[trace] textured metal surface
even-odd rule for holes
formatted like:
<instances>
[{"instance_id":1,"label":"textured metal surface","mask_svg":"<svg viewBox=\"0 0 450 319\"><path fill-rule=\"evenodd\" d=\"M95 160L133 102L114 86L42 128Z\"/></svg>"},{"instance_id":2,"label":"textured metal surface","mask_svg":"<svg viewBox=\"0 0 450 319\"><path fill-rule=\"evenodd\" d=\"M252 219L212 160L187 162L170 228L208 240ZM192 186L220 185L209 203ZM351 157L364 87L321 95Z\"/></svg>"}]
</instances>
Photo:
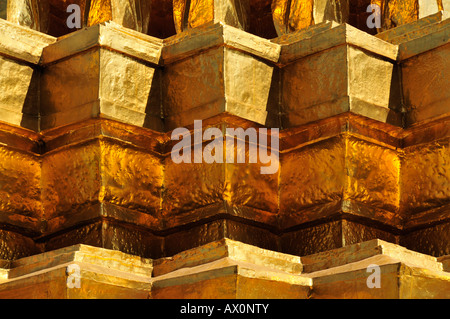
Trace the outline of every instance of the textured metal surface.
<instances>
[{"instance_id":1,"label":"textured metal surface","mask_svg":"<svg viewBox=\"0 0 450 319\"><path fill-rule=\"evenodd\" d=\"M41 203L40 199L41 195L40 185L41 175L41 165L40 160L35 155L8 148L4 146L0 146L0 210L2 213L2 219L6 220L11 219L10 223L20 226L28 228L36 219L40 215L41 207Z\"/></svg>"},{"instance_id":2,"label":"textured metal surface","mask_svg":"<svg viewBox=\"0 0 450 319\"><path fill-rule=\"evenodd\" d=\"M411 214L442 206L449 202L450 173L449 150L449 138L433 142L427 145L417 145L406 149L402 163L402 186L405 191L402 195L402 204L404 210Z\"/></svg>"},{"instance_id":3,"label":"textured metal surface","mask_svg":"<svg viewBox=\"0 0 450 319\"><path fill-rule=\"evenodd\" d=\"M247 255L235 263L230 256L197 264L164 273L151 287L149 278L141 280L132 275L98 275L94 267L108 267L101 262L82 270L87 286L75 293L64 288L65 268L52 268L42 260L40 274L9 282L10 269L0 269L0 282L5 279L14 298L33 285L42 290L28 296L86 297L90 288L97 294L124 296L133 289L135 297L262 297L267 290L290 298L367 297L411 298L415 296L441 297L449 279L430 258L402 252L390 255L381 247L374 256L365 250L358 259L341 250L329 254L340 257L330 269L311 264L308 276L273 273L254 264L280 251L302 256L346 247L373 239L381 239L435 256L448 255L450 189L449 162L448 61L449 21L444 13L435 13L448 2L398 1L372 1L383 6L383 25L377 38L361 30L368 12L359 12L368 3L343 1L265 1L204 0L164 2L130 0L84 1L43 1L11 0L9 21L0 20L0 87L6 92L0 96L0 253L2 267L26 256L82 243L148 258L162 258L228 238L263 248L258 258ZM259 174L262 163L175 164L170 157L172 130L178 127L192 127L194 120L202 120L206 129L280 127L280 170L272 175ZM365 268L371 262L380 262L387 289L371 296L365 284ZM61 14L70 2L82 5L83 29L70 34ZM271 29L255 27L255 23L271 21ZM169 36L165 41L145 33ZM0 297L9 294L0 287ZM273 260L263 267L278 264Z\"/></svg>"},{"instance_id":4,"label":"textured metal surface","mask_svg":"<svg viewBox=\"0 0 450 319\"><path fill-rule=\"evenodd\" d=\"M201 0L189 1L188 3L184 0L173 0L174 14L174 19L177 32L181 32L187 28L197 27L201 25L214 20L214 0Z\"/></svg>"},{"instance_id":5,"label":"textured metal surface","mask_svg":"<svg viewBox=\"0 0 450 319\"><path fill-rule=\"evenodd\" d=\"M295 231L285 233L281 236L282 250L284 252L302 256L324 251L337 248L342 247L341 221L335 221L333 222L326 223L316 226L310 227Z\"/></svg>"},{"instance_id":6,"label":"textured metal surface","mask_svg":"<svg viewBox=\"0 0 450 319\"><path fill-rule=\"evenodd\" d=\"M42 33L17 26L4 20L0 20L0 36L2 40L0 44L0 86L4 88L4 92L0 98L0 118L4 122L38 131L39 129L38 117L39 101L39 81L40 75L36 65L37 65L41 57L43 48L57 40ZM20 37L20 41L16 40Z\"/></svg>"},{"instance_id":7,"label":"textured metal surface","mask_svg":"<svg viewBox=\"0 0 450 319\"><path fill-rule=\"evenodd\" d=\"M447 223L440 224L425 228L410 232L402 237L400 241L400 244L410 249L435 256L440 256L449 255L450 249L445 243L448 243L450 238L450 225L447 221Z\"/></svg>"},{"instance_id":8,"label":"textured metal surface","mask_svg":"<svg viewBox=\"0 0 450 319\"><path fill-rule=\"evenodd\" d=\"M111 20L127 28L164 37L172 35L174 31L178 33L212 22L220 21L234 27L249 31L267 38L274 37L274 30L279 35L294 32L325 21L336 21L340 23L349 23L365 31L373 33L366 25L368 14L365 9L369 3L380 5L381 10L382 26L378 31L385 31L420 19L442 10L448 10L449 4L440 0L407 0L403 1L371 0L363 4L357 1L341 0L275 0L271 2L264 0L247 0L243 1L229 0L167 0L155 2L139 0L93 0L88 3L84 0L66 0L62 1L48 0L41 1L23 0L10 0L8 6L8 20L15 23L56 36L60 36L72 32L65 23L68 15L65 10L70 3L80 5L82 26L89 26ZM263 20L265 24L273 24L269 27L258 26ZM162 20L167 26L165 31L161 25Z\"/></svg>"},{"instance_id":9,"label":"textured metal surface","mask_svg":"<svg viewBox=\"0 0 450 319\"><path fill-rule=\"evenodd\" d=\"M163 168L161 158L137 150L129 149L125 150L119 145L103 141L100 144L102 156L101 168L102 174L102 190L101 199L116 205L136 210L144 211L157 217L160 210L160 202L163 183Z\"/></svg>"},{"instance_id":10,"label":"textured metal surface","mask_svg":"<svg viewBox=\"0 0 450 319\"><path fill-rule=\"evenodd\" d=\"M239 1L235 0L195 0L191 1L183 0L173 0L173 13L176 31L179 33L189 29L195 28L211 22L222 22L234 27L244 30L248 30L249 27L248 18L250 7L250 1L248 0Z\"/></svg>"},{"instance_id":11,"label":"textured metal surface","mask_svg":"<svg viewBox=\"0 0 450 319\"><path fill-rule=\"evenodd\" d=\"M90 231L90 226L63 235L48 238L51 234L103 216L158 232L165 238L165 253L170 254L218 239L228 237L276 250L292 249L299 254L330 248L374 238L397 242L404 220L409 220L411 214L419 214L407 227L416 227L427 223L427 217L444 220L445 214L431 211L447 203L447 197L422 191L434 174L422 174L424 168L418 164L433 168L427 163L446 159L445 145L427 142L430 147L424 155L423 144L412 147L412 143L424 143L423 137L413 142L412 135L408 135L408 149L399 152L385 143L396 143L368 128L373 124L355 118L349 127L357 134L369 134L366 139L341 133L342 125L334 120L322 123L319 132L315 125L310 125L310 130L292 135L284 132L282 142L289 149L291 144L301 148L282 151L280 176L256 174L258 167L247 164L209 164L177 165L157 154L164 149L154 140L158 135L145 136L144 131L132 133L131 126L105 121L96 134L106 134L115 139L103 139L85 142L86 138L97 137L81 126L72 128L69 135L49 131L48 147L77 142L73 145L55 149L41 158L34 156L36 180L33 221L5 219L8 223L27 228L34 232L44 229L46 236L39 241L48 243L49 249L74 242L83 242L102 247L106 244L123 251L144 252L157 256L163 252L153 250L162 245L150 241L147 248L134 246L138 239L127 241L123 232L115 232L114 237L101 230ZM336 216L343 213L397 228L397 233L390 234L391 228L362 226L359 222L347 222L347 226L325 231L329 236L337 236L340 245L327 240L321 249L319 242L312 244L319 237L313 229L322 230L323 224L298 231L290 230L279 238L278 231ZM203 223L220 216L237 217L260 224L252 226L232 221L221 221L194 227L191 223ZM25 194L26 200L4 202L4 209L16 205L15 211L21 216L24 212L24 206L32 197ZM433 254L443 254L446 246L441 236L432 237L433 242L444 250L429 252ZM137 146L116 142L115 138L125 138ZM172 234L164 233L186 225L191 225ZM260 228L261 223L270 226L275 233ZM445 180L429 189L443 189ZM20 191L14 190L15 198L24 192L23 186L19 185ZM385 139L384 143L370 143L372 138ZM9 162L21 168L22 160ZM436 182L443 178L442 173L436 173ZM45 221L41 226L37 221L41 216ZM11 158L20 153L9 151ZM156 144L148 149L150 139ZM4 172L12 172L10 167L4 167ZM330 183L330 176L335 176L334 182ZM418 161L429 157L429 162ZM219 227L206 231L215 224ZM332 124L338 129L334 134ZM306 145L301 146L306 135ZM144 235L144 228L137 231ZM315 141L310 140L318 132ZM323 138L332 133L332 138Z\"/></svg>"},{"instance_id":12,"label":"textured metal surface","mask_svg":"<svg viewBox=\"0 0 450 319\"><path fill-rule=\"evenodd\" d=\"M436 87L450 87L450 67L448 61L450 54L450 45L447 44L434 50L407 60L402 65L402 76L404 83L403 91L406 106L409 112L406 120L408 125L433 118L449 111L448 105L450 98L448 94L448 90L430 90L427 88Z\"/></svg>"},{"instance_id":13,"label":"textured metal surface","mask_svg":"<svg viewBox=\"0 0 450 319\"><path fill-rule=\"evenodd\" d=\"M290 1L280 0L276 0L272 2L272 9L274 22L278 35L283 35L283 34L299 30L314 24L313 9L314 4L314 0L298 0Z\"/></svg>"},{"instance_id":14,"label":"textured metal surface","mask_svg":"<svg viewBox=\"0 0 450 319\"><path fill-rule=\"evenodd\" d=\"M50 8L49 4L49 0L40 1L24 0L7 0L7 14L8 20L14 23L28 27L32 29L46 33L49 27L49 12Z\"/></svg>"},{"instance_id":15,"label":"textured metal surface","mask_svg":"<svg viewBox=\"0 0 450 319\"><path fill-rule=\"evenodd\" d=\"M283 297L288 298L308 298L312 280L308 278L300 276L301 265L297 257L260 249L237 242L228 240L222 240L181 253L169 258L155 261L154 280L150 297L155 299L164 298L277 298Z\"/></svg>"},{"instance_id":16,"label":"textured metal surface","mask_svg":"<svg viewBox=\"0 0 450 319\"><path fill-rule=\"evenodd\" d=\"M150 19L150 11L152 3L151 1L141 0L129 0L125 1L121 0L111 0L111 8L112 18L111 20L123 26L143 33L147 33L148 31ZM88 24L93 25L99 22L109 21L109 19L101 17L95 18L97 19L91 18ZM97 15L97 10L93 9L91 3L91 15Z\"/></svg>"},{"instance_id":17,"label":"textured metal surface","mask_svg":"<svg viewBox=\"0 0 450 319\"><path fill-rule=\"evenodd\" d=\"M100 166L100 150L98 142L93 142L86 144L71 148L64 151L60 151L50 154L43 159L42 176L42 181L44 186L43 195L44 216L47 220L59 216L64 213L73 214L80 211L80 208L91 203L98 201L101 183Z\"/></svg>"},{"instance_id":18,"label":"textured metal surface","mask_svg":"<svg viewBox=\"0 0 450 319\"><path fill-rule=\"evenodd\" d=\"M36 244L33 240L28 237L22 235L11 231L0 230L0 259L10 260L24 257L28 256L42 252L42 247Z\"/></svg>"},{"instance_id":19,"label":"textured metal surface","mask_svg":"<svg viewBox=\"0 0 450 319\"><path fill-rule=\"evenodd\" d=\"M393 243L397 243L399 242L398 238L400 237L395 234L393 234L388 231L384 231L374 227L363 225L353 222L346 220L342 220L342 230L343 246L347 246L371 240L375 239L379 239Z\"/></svg>"},{"instance_id":20,"label":"textured metal surface","mask_svg":"<svg viewBox=\"0 0 450 319\"><path fill-rule=\"evenodd\" d=\"M5 89L5 93L0 96L0 108L4 119L12 124L20 126L23 118L22 113L37 116L37 92L35 70L30 66L26 64L20 64L7 58L0 56L0 71L2 75L0 77L0 86Z\"/></svg>"},{"instance_id":21,"label":"textured metal surface","mask_svg":"<svg viewBox=\"0 0 450 319\"><path fill-rule=\"evenodd\" d=\"M400 185L400 160L398 152L396 150L363 141L353 137L349 137L346 141L346 165L347 179L346 188L344 195L344 199L350 199L389 211L395 212L399 211L400 201L399 189Z\"/></svg>"},{"instance_id":22,"label":"textured metal surface","mask_svg":"<svg viewBox=\"0 0 450 319\"><path fill-rule=\"evenodd\" d=\"M435 258L410 251L401 247L378 240L370 241L304 257L282 254L229 240L220 240L165 258L154 260L141 258L111 250L80 245L72 246L6 263L0 261L0 298L53 298L57 299L90 298L149 298L153 299L168 298L281 298L285 299L358 298L446 298L450 282L450 276L443 270L443 265ZM369 289L367 285L367 267L371 264L379 264L381 285L379 289ZM79 269L78 288L70 288L67 284L70 274L68 266Z\"/></svg>"},{"instance_id":23,"label":"textured metal surface","mask_svg":"<svg viewBox=\"0 0 450 319\"><path fill-rule=\"evenodd\" d=\"M147 34L150 20L150 1L132 0L93 0L88 2L85 0L66 0L62 1L50 0L41 1L25 0L10 0L8 3L8 20L14 23L36 30L56 36L61 36L74 31L67 26L66 21L69 16L67 12L67 7L72 4L78 5L80 9L80 17L81 27L91 26L100 23L111 20L118 23L123 26Z\"/></svg>"},{"instance_id":24,"label":"textured metal surface","mask_svg":"<svg viewBox=\"0 0 450 319\"><path fill-rule=\"evenodd\" d=\"M425 151L423 146L410 146L402 153L384 144L369 142L352 135L341 134L324 140L320 134L312 145L310 138L317 128L311 124L307 145L281 154L281 176L255 174L259 167L246 164L214 164L176 165L156 154L158 144L146 151L140 147L148 148L146 140L155 139L157 135L144 136L141 132L123 134L124 124L105 121L103 132L115 138L125 138L141 146L137 148L108 139L89 142L83 142L88 135L79 128L66 137L49 134L48 146L75 142L80 138L82 143L54 150L42 157L42 176L38 157L33 157L38 164L34 173L37 184L44 188L36 187L36 218L40 217L40 191L43 199L42 208L46 235L103 216L159 231L203 221L215 216L233 216L268 225L274 229L283 229L334 216L343 212L375 221L401 229L403 215L407 220L414 211L422 214L410 225L416 227L426 222L426 209L437 208L447 203L445 196L438 202L417 183L418 179L433 178L433 174L421 175L424 169L420 166L414 171L415 160L431 157L446 158L445 149L437 144L428 150L426 155L417 156L416 151ZM279 249L277 235L251 225L218 221L221 231L201 232L202 226L197 226L199 233L191 227L172 235L166 235L166 252L177 252L183 247L176 243L184 241L186 249L216 239L226 237L253 243L275 250ZM348 228L348 241L352 243L377 237L396 242L398 237L379 227L367 228L353 221ZM47 241L57 243L84 242L102 246L114 240L98 231L93 233L82 227L64 240L60 235ZM282 249L294 249L300 254L305 249L322 249L317 245L310 245L308 240L301 240L281 245ZM382 140L382 135L378 135L355 120L351 130ZM291 135L284 132L282 143L299 145L305 134ZM141 251L123 241L117 241L113 246L119 250ZM343 125L333 121L322 123L321 134L327 134L327 125ZM15 201L18 214L23 214L23 206L27 201ZM414 204L414 196L420 196L420 203L436 203L425 207ZM341 228L326 233L341 239ZM41 228L36 221L27 225L35 231ZM291 230L281 238L288 238L295 233ZM310 236L303 230L294 236ZM117 208L107 208L99 203L108 203ZM446 246L436 237L436 245ZM329 176L336 176L335 182L331 184ZM443 183L429 189L442 189ZM328 241L324 247L337 247ZM9 162L20 166L22 160ZM24 227L24 221L16 221L17 225ZM21 186L15 193L24 194ZM408 135L408 144L413 143L412 137ZM409 184L421 189L413 191ZM11 172L11 167L5 167L5 172ZM179 179L186 175L185 184ZM436 174L438 182L443 174ZM315 240L316 236L311 234L310 241ZM327 166L332 173L323 170ZM149 249L153 250L154 244L150 244ZM386 142L394 143L386 137ZM210 183L202 183L210 178ZM78 129L80 136L74 134Z\"/></svg>"},{"instance_id":25,"label":"textured metal surface","mask_svg":"<svg viewBox=\"0 0 450 319\"><path fill-rule=\"evenodd\" d=\"M283 127L292 127L349 111L384 122L400 126L402 125L400 110L400 87L395 84L398 78L394 64L398 50L382 41L375 43L374 38L348 25L343 25L335 27L325 25L326 29L319 28L311 30L310 37L305 38L293 36L283 38L280 59L284 65L281 70L281 78L280 107L282 111L281 119Z\"/></svg>"},{"instance_id":26,"label":"textured metal surface","mask_svg":"<svg viewBox=\"0 0 450 319\"><path fill-rule=\"evenodd\" d=\"M266 122L268 116L267 112L275 112L268 104L268 100L272 81L273 65L269 64L278 60L279 52L279 46L266 40L258 41L256 37L236 29L217 24L204 27L201 31L191 32L172 38L166 44L163 54L165 68L162 81L163 110L165 117L166 129L170 130L182 126L191 125L195 119L206 119L225 112L262 124ZM238 69L234 68L238 63L242 67ZM217 35L214 39L210 38L213 34ZM257 55L261 59L256 59L253 55ZM210 93L204 95L205 90Z\"/></svg>"},{"instance_id":27,"label":"textured metal surface","mask_svg":"<svg viewBox=\"0 0 450 319\"><path fill-rule=\"evenodd\" d=\"M282 155L281 160L280 187L280 209L283 214L289 215L294 213L298 210L318 204L332 202L343 198L345 178L345 141L341 139L329 139L316 144L307 146Z\"/></svg>"},{"instance_id":28,"label":"textured metal surface","mask_svg":"<svg viewBox=\"0 0 450 319\"><path fill-rule=\"evenodd\" d=\"M0 19L6 19L7 17L7 0L0 0Z\"/></svg>"},{"instance_id":29,"label":"textured metal surface","mask_svg":"<svg viewBox=\"0 0 450 319\"><path fill-rule=\"evenodd\" d=\"M139 35L138 32L129 31L125 32L113 22L88 28L58 42L54 47L47 47L43 55L43 62L45 67L42 73L41 90L41 113L40 126L43 130L84 120L100 115L140 126L148 126L157 130L162 130L160 79L154 64L159 62L161 51L162 41L151 37ZM78 110L76 115L72 112L75 108Z\"/></svg>"}]
</instances>

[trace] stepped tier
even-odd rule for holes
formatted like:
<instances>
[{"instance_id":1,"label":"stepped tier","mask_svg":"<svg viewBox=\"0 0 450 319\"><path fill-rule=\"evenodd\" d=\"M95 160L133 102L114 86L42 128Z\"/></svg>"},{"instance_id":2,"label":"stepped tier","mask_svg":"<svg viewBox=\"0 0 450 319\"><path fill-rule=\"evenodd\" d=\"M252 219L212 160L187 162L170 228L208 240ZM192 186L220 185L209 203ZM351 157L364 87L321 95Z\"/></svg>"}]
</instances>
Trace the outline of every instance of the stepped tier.
<instances>
[{"instance_id":1,"label":"stepped tier","mask_svg":"<svg viewBox=\"0 0 450 319\"><path fill-rule=\"evenodd\" d=\"M0 279L0 296L17 298L19 291L30 297L43 297L33 292L33 284L43 288L47 297L88 297L86 289L96 291L96 297L172 298L187 297L258 298L270 288L276 297L297 298L397 298L448 297L448 256L450 252L450 62L450 4L447 0L423 1L245 0L150 1L130 0L52 1L0 0L0 29L0 204ZM235 156L245 147L242 162L195 160L214 144ZM195 137L184 146L192 150L192 161L179 163L172 158L178 142L172 136L181 131ZM76 263L89 284L80 290L66 289L67 265ZM366 290L366 270L371 263L380 265L386 290ZM66 25L70 3L80 6L82 27L75 31ZM371 30L366 22L372 13L366 10L369 4L379 5L381 26ZM271 164L279 168L274 174L260 174L268 163L261 158L261 148L273 155ZM260 156L253 162L251 147L258 147ZM229 133L241 128L249 137ZM220 293L213 290L218 284L224 286ZM93 283L98 276L102 283Z\"/></svg>"}]
</instances>

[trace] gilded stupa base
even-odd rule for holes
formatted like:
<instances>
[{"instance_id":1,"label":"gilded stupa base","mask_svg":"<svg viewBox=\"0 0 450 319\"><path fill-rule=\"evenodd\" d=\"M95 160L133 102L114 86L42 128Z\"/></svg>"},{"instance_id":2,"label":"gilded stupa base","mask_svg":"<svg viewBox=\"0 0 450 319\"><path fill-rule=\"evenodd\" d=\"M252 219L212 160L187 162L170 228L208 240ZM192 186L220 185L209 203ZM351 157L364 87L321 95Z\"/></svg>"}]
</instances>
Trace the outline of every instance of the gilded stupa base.
<instances>
[{"instance_id":1,"label":"gilded stupa base","mask_svg":"<svg viewBox=\"0 0 450 319\"><path fill-rule=\"evenodd\" d=\"M150 1L132 0L58 1L0 0L0 277L0 298L284 298L288 299L331 298L449 298L450 214L450 60L450 2L446 0L246 0ZM81 10L81 26L75 31L66 23L68 2ZM192 150L181 164L173 158L182 129L186 149ZM368 280L374 264L380 273L381 288L372 288ZM272 155L270 165L279 168L272 174L263 174L269 163L261 159L261 149ZM368 25L371 4L379 23L375 28ZM203 158L214 142L216 146L212 163ZM252 161L251 147L259 149L259 157ZM228 161L228 155L243 155L240 161Z\"/></svg>"},{"instance_id":2,"label":"gilded stupa base","mask_svg":"<svg viewBox=\"0 0 450 319\"><path fill-rule=\"evenodd\" d=\"M413 252L397 245L378 240L374 240L308 256L300 257L267 250L228 239L224 239L177 254L171 257L154 260L85 245L77 245L9 262L2 261L0 271L0 298L23 298L74 299L83 298L184 299L299 299L358 298L369 299L445 298L450 288L450 274L442 270L444 265L434 257ZM381 280L379 288L369 288L367 284L370 274L366 269L373 264L380 266Z\"/></svg>"}]
</instances>

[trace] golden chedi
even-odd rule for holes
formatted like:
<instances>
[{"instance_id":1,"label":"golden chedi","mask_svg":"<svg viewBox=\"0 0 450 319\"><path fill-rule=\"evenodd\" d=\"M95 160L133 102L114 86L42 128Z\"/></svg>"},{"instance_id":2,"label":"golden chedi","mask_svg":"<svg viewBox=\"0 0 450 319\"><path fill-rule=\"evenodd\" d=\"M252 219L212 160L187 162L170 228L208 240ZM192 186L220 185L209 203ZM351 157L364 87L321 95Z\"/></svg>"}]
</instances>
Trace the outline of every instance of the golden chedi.
<instances>
[{"instance_id":1,"label":"golden chedi","mask_svg":"<svg viewBox=\"0 0 450 319\"><path fill-rule=\"evenodd\" d=\"M0 298L448 298L450 294L450 90L449 0L189 0L0 0L0 293ZM184 148L192 151L184 163L172 160L179 141L172 138L184 131ZM214 141L217 150L228 150L212 162L195 159L210 149ZM262 149L271 154L276 173L261 174L268 163L261 158ZM219 160L230 155L242 155L242 161ZM259 150L257 160L252 162L252 147Z\"/></svg>"}]
</instances>

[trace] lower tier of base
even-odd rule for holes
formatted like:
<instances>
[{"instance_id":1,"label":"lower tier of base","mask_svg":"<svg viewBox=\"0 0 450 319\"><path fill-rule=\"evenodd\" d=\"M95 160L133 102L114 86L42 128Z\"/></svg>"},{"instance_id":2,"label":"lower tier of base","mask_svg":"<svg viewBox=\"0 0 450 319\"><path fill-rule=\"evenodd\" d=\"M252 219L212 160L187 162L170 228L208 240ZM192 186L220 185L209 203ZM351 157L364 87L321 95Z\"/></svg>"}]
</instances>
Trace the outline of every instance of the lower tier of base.
<instances>
[{"instance_id":1,"label":"lower tier of base","mask_svg":"<svg viewBox=\"0 0 450 319\"><path fill-rule=\"evenodd\" d=\"M228 239L223 239L167 257L154 260L127 254L117 251L85 245L76 245L11 261L0 261L0 298L33 298L56 299L94 298L171 299L256 299L269 298L273 299L372 298L406 299L415 298L450 298L450 267L448 255L438 258L412 251L398 245L382 241L377 239L307 256L296 256L260 248Z\"/></svg>"}]
</instances>

